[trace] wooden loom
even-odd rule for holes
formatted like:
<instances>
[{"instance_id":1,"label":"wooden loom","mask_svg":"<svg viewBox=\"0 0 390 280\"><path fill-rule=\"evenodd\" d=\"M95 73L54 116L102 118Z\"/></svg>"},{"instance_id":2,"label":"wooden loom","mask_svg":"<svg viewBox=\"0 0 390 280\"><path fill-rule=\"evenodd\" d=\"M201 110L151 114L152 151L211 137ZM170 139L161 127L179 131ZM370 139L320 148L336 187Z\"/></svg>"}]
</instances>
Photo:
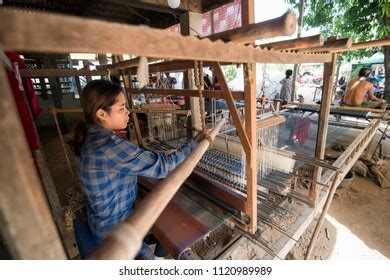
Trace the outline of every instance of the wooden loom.
<instances>
[{"instance_id":1,"label":"wooden loom","mask_svg":"<svg viewBox=\"0 0 390 280\"><path fill-rule=\"evenodd\" d=\"M24 14L7 11L0 11L1 16L4 20L4 24L0 29L1 38L0 45L2 49L9 49L35 51L62 52L130 53L152 57L202 60L211 61L222 83L222 96L226 98L246 154L249 167L247 173L248 191L246 212L250 218L249 224L245 226L248 231L255 231L256 225L256 197L251 187L256 181L253 165L255 161L255 156L251 151L251 144L255 143L255 128L254 124L255 116L255 90L251 80L247 80L247 87L248 93L244 95L246 106L246 124L245 129L239 119L233 103L233 96L227 87L219 62L272 62L283 63L288 61L295 62L320 62L329 61L329 54L297 54L292 52L288 54L238 45L231 43L212 42L208 40L201 40L190 37L183 37L179 35L163 31L101 22L93 20L86 20L63 16L55 16L45 17L43 22L40 14ZM161 45L161 41L169 40L175 43L157 51L149 46ZM244 66L246 77L252 77L253 68L247 64ZM130 44L126 44L127 37L123 37L119 34L133 34ZM99 40L104 32L108 36L106 41ZM18 36L9 36L9 30L13 29ZM18 38L28 38L32 37L28 44ZM117 44L110 44L110 38L115 39ZM51 36L54 34L62 34L62 38ZM83 43L79 42L80 34L84 39ZM51 28L55 28L57 32L53 33ZM203 52L207 48L211 52ZM44 46L40 43L45 40ZM196 96L195 92L191 95Z\"/></svg>"},{"instance_id":2,"label":"wooden loom","mask_svg":"<svg viewBox=\"0 0 390 280\"><path fill-rule=\"evenodd\" d=\"M119 54L128 53L152 57L200 60L211 61L221 77L220 62L245 62L246 86L246 92L236 99L245 99L246 125L243 127L232 105L234 95L224 86L219 94L227 100L242 143L247 156L248 168L247 174L248 190L247 203L245 210L250 218L246 230L254 231L256 223L256 198L253 194L253 185L257 184L253 168L256 156L252 148L255 142L255 90L253 81L254 71L250 63L257 62L282 63L327 62L331 67L335 61L335 57L325 53L304 54L293 52L281 52L243 46L232 43L211 42L207 40L201 40L194 38L187 38L167 32L96 21L63 16L50 16L42 18L41 14L25 14L6 11L0 11L4 23L0 28L0 48L31 51L48 52L91 52L102 53L111 52ZM160 45L166 40L173 42L163 49L155 49L154 46ZM187 95L196 97L197 91L184 90ZM131 43L127 36L123 38L122 34L132 34ZM211 97L217 97L219 92L210 92ZM7 88L2 75L1 80L2 87ZM244 8L244 18L249 18L247 11ZM183 63L179 62L177 68L183 69ZM56 70L52 70L55 75L63 75ZM102 34L106 35L106 41L101 41ZM21 38L32 38L28 43ZM67 73L75 76L81 73ZM22 252L24 248L19 248L17 252ZM242 5L249 5L245 0ZM206 48L211 52L203 52ZM127 88L130 95L132 90ZM250 23L249 19L243 23ZM118 44L111 44L114 40ZM181 95L178 91L174 95ZM41 217L42 212L36 215ZM56 257L62 256L60 252ZM36 181L35 186L40 185ZM253 10L253 5L249 10ZM11 35L10 30L14 30ZM224 81L223 76L220 81Z\"/></svg>"}]
</instances>

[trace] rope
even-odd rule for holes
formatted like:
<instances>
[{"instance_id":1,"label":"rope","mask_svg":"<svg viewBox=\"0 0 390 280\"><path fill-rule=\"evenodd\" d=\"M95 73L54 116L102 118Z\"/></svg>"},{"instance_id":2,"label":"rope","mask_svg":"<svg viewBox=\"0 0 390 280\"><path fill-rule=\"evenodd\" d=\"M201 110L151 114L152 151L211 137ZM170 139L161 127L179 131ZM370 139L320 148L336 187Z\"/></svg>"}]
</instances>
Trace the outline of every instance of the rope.
<instances>
[{"instance_id":1,"label":"rope","mask_svg":"<svg viewBox=\"0 0 390 280\"><path fill-rule=\"evenodd\" d=\"M202 131L206 130L205 117L205 112L203 92L204 85L203 68L203 62L201 61L195 61L194 64L194 74L195 84L198 89L199 101L201 119Z\"/></svg>"}]
</instances>

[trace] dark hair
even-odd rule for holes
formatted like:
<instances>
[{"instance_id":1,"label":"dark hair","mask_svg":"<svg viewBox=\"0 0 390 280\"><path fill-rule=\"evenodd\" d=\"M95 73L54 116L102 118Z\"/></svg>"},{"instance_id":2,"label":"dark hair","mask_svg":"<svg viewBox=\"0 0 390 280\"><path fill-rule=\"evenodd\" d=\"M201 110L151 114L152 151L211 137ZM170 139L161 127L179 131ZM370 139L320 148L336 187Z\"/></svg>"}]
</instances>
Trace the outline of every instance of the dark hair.
<instances>
[{"instance_id":1,"label":"dark hair","mask_svg":"<svg viewBox=\"0 0 390 280\"><path fill-rule=\"evenodd\" d=\"M286 70L285 74L287 79L288 78L293 74L293 71L290 69L288 69L289 70Z\"/></svg>"},{"instance_id":2,"label":"dark hair","mask_svg":"<svg viewBox=\"0 0 390 280\"><path fill-rule=\"evenodd\" d=\"M366 78L370 75L371 71L369 68L364 67L362 68L361 68L358 75L360 76L358 77L366 77Z\"/></svg>"},{"instance_id":3,"label":"dark hair","mask_svg":"<svg viewBox=\"0 0 390 280\"><path fill-rule=\"evenodd\" d=\"M74 135L72 140L68 141L68 143L71 147L72 150L77 156L80 155L81 149L87 135L88 126L93 125L99 125L99 121L96 116L96 113L100 108L109 113L111 109L111 107L115 102L117 97L121 92L121 87L109 81L105 80L93 80L86 85L83 90L82 95L82 107L84 116L83 120L78 123L75 129Z\"/></svg>"}]
</instances>

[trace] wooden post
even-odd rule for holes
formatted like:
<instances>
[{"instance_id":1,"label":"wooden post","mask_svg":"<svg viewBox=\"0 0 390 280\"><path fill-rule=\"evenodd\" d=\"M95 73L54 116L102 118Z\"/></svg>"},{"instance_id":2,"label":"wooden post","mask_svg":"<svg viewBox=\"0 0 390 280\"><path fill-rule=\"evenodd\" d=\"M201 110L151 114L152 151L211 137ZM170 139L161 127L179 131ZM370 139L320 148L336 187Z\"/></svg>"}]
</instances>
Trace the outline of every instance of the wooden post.
<instances>
[{"instance_id":1,"label":"wooden post","mask_svg":"<svg viewBox=\"0 0 390 280\"><path fill-rule=\"evenodd\" d=\"M2 136L0 139L0 181L3 182L0 186L0 213L2 225L1 230L10 252L13 258L18 259L66 259L66 255L63 248L46 200L43 190L36 172L20 121L10 88L6 78L6 74L3 67L0 67L0 87L2 91L2 102L0 102L0 132Z\"/></svg>"},{"instance_id":2,"label":"wooden post","mask_svg":"<svg viewBox=\"0 0 390 280\"><path fill-rule=\"evenodd\" d=\"M230 91L224 75L221 67L218 62L213 63L213 68L215 72L217 78L222 90L225 99L231 115L235 126L236 126L236 130L246 154L249 155L251 151L251 146L249 142L248 138L244 129L237 109L235 105L234 100ZM256 123L253 124L256 126Z\"/></svg>"},{"instance_id":3,"label":"wooden post","mask_svg":"<svg viewBox=\"0 0 390 280\"><path fill-rule=\"evenodd\" d=\"M299 7L299 12L298 27L297 38L300 38L302 33L303 26L303 22L304 4L305 0L300 0ZM291 97L291 101L293 101L295 100L296 92L296 81L297 75L299 71L299 64L294 64L293 78L292 85Z\"/></svg>"},{"instance_id":4,"label":"wooden post","mask_svg":"<svg viewBox=\"0 0 390 280\"><path fill-rule=\"evenodd\" d=\"M131 76L130 74L125 74L123 70L121 70L123 82L124 82L125 92L126 99L128 103L128 106L132 109L134 109L134 105L133 96L131 91L128 90L132 87ZM141 147L143 144L142 136L139 124L138 117L136 113L132 113L136 137L139 146ZM123 61L123 56L118 56L118 61Z\"/></svg>"},{"instance_id":5,"label":"wooden post","mask_svg":"<svg viewBox=\"0 0 390 280\"><path fill-rule=\"evenodd\" d=\"M181 33L183 36L187 36L191 35L194 36L202 34L202 17L201 19L202 14L198 13L191 12L187 12L181 15L180 20ZM191 118L190 116L191 123L191 127L197 130L201 130L202 127L201 122L201 118L205 118L200 113L200 108L199 104L198 97L185 98L186 108L184 108L191 111ZM184 88L189 89L195 89L193 73L193 69L184 71L183 79L184 83Z\"/></svg>"},{"instance_id":6,"label":"wooden post","mask_svg":"<svg viewBox=\"0 0 390 280\"><path fill-rule=\"evenodd\" d=\"M324 80L322 97L319 116L316 144L315 153L315 158L323 161L325 152L327 136L329 116L331 104L333 84L336 62L337 58L337 54L332 54L332 62L324 64ZM318 201L319 189L319 185L313 183L310 189L310 197L315 206ZM313 182L320 181L321 177L322 169L321 167L315 167L313 173Z\"/></svg>"},{"instance_id":7,"label":"wooden post","mask_svg":"<svg viewBox=\"0 0 390 280\"><path fill-rule=\"evenodd\" d=\"M61 87L59 83L58 82L58 78L52 77L48 77L50 86L51 96L55 107L58 108L63 108L62 102L61 99ZM68 127L67 126L65 117L63 114L59 114L58 117L59 123L61 127L61 129L64 133L68 133L69 131ZM44 67L46 68L53 69L55 68L52 60L49 56L45 56L44 59Z\"/></svg>"},{"instance_id":8,"label":"wooden post","mask_svg":"<svg viewBox=\"0 0 390 280\"><path fill-rule=\"evenodd\" d=\"M257 229L257 175L256 158L257 154L256 127L256 63L252 63L250 64L244 64L245 94L244 93L245 107L245 128L249 143L251 148L250 153L246 155L246 167L247 189L247 213L250 217L248 229L251 233L255 233ZM242 20L242 24L246 25L254 23L254 0L244 0L241 2Z\"/></svg>"},{"instance_id":9,"label":"wooden post","mask_svg":"<svg viewBox=\"0 0 390 280\"><path fill-rule=\"evenodd\" d=\"M325 219L327 213L333 200L333 197L335 193L340 182L341 173L340 172L336 172L330 189L324 206L322 210L322 212L316 226L310 242L305 256L305 260L311 259L310 258L311 254L313 250L315 244L321 228Z\"/></svg>"}]
</instances>

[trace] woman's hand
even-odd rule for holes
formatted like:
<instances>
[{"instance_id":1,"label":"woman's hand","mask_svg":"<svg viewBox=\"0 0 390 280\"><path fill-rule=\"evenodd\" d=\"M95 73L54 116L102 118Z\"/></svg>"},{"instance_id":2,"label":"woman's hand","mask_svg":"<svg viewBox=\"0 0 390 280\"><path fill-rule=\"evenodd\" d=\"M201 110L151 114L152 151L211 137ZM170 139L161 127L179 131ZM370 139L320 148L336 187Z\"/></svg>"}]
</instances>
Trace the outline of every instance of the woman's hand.
<instances>
[{"instance_id":1,"label":"woman's hand","mask_svg":"<svg viewBox=\"0 0 390 280\"><path fill-rule=\"evenodd\" d=\"M200 142L206 139L210 142L211 145L214 142L215 138L216 137L211 137L210 133L211 131L211 129L206 129L208 130L203 130L198 133L194 138L197 142Z\"/></svg>"}]
</instances>

